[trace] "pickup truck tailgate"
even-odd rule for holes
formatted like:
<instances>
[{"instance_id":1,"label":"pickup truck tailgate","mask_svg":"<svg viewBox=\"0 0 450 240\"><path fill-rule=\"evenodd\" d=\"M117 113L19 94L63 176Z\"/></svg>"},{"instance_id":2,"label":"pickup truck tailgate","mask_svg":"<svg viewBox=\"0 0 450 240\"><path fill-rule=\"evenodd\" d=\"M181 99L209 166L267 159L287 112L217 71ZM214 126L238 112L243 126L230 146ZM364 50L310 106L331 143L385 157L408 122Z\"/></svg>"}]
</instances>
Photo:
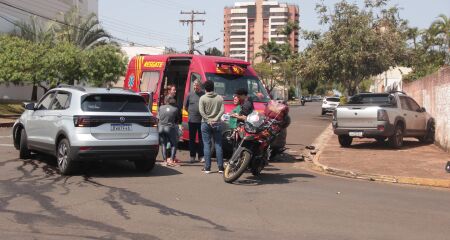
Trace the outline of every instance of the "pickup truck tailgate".
<instances>
[{"instance_id":1,"label":"pickup truck tailgate","mask_svg":"<svg viewBox=\"0 0 450 240\"><path fill-rule=\"evenodd\" d=\"M379 108L375 106L353 106L345 105L337 108L336 111L337 126L340 128L376 128L378 123L377 118L377 112Z\"/></svg>"}]
</instances>

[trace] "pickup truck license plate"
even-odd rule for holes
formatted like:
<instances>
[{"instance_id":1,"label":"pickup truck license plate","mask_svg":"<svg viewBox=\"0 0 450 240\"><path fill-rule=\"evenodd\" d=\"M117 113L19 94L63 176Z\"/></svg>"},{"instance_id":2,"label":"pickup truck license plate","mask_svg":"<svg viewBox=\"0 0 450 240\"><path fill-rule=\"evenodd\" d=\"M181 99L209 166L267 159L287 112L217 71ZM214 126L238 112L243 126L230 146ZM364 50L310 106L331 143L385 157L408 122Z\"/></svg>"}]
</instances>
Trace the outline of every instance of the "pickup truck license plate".
<instances>
[{"instance_id":1,"label":"pickup truck license plate","mask_svg":"<svg viewBox=\"0 0 450 240\"><path fill-rule=\"evenodd\" d=\"M132 129L132 125L130 124L111 124L111 131L131 131Z\"/></svg>"},{"instance_id":2,"label":"pickup truck license plate","mask_svg":"<svg viewBox=\"0 0 450 240\"><path fill-rule=\"evenodd\" d=\"M363 136L363 132L349 132L349 136L354 137L362 137Z\"/></svg>"}]
</instances>

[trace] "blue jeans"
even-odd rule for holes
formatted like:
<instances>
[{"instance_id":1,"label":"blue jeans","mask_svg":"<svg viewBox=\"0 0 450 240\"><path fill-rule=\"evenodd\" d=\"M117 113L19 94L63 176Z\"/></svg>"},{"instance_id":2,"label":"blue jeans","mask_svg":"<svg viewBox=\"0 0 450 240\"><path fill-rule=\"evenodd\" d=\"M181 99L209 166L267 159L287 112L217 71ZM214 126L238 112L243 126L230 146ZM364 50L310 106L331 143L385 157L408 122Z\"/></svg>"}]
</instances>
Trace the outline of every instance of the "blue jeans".
<instances>
[{"instance_id":1,"label":"blue jeans","mask_svg":"<svg viewBox=\"0 0 450 240\"><path fill-rule=\"evenodd\" d=\"M224 170L223 163L222 138L222 123L213 124L209 124L205 122L201 122L201 130L203 139L204 151L205 164L204 168L209 171L211 168L211 139L213 138L214 140L216 153L216 157L219 170Z\"/></svg>"}]
</instances>

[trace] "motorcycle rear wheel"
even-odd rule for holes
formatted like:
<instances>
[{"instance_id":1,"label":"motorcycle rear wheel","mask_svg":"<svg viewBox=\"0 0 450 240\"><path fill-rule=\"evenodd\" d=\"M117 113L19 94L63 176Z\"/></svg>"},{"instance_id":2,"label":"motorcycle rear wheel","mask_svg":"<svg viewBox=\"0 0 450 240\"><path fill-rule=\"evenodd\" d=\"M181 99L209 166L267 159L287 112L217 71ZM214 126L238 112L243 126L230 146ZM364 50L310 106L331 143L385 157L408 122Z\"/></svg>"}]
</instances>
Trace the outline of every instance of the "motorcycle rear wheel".
<instances>
[{"instance_id":1,"label":"motorcycle rear wheel","mask_svg":"<svg viewBox=\"0 0 450 240\"><path fill-rule=\"evenodd\" d=\"M230 159L229 164L226 166L223 177L224 181L228 183L231 183L238 179L246 170L251 160L251 155L248 149L242 148L243 149L238 149L239 153L239 154L234 155L232 159ZM234 159L234 158L238 158L239 159Z\"/></svg>"}]
</instances>

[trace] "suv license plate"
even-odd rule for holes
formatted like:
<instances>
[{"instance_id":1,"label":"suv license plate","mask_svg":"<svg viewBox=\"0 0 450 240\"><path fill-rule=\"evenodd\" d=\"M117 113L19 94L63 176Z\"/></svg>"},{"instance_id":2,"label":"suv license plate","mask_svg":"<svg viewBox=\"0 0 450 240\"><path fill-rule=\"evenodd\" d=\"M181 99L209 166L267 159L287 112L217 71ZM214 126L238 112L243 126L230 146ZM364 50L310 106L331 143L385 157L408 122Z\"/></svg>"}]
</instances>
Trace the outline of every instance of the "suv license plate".
<instances>
[{"instance_id":1,"label":"suv license plate","mask_svg":"<svg viewBox=\"0 0 450 240\"><path fill-rule=\"evenodd\" d=\"M131 131L132 129L132 125L130 124L111 124L111 131Z\"/></svg>"},{"instance_id":2,"label":"suv license plate","mask_svg":"<svg viewBox=\"0 0 450 240\"><path fill-rule=\"evenodd\" d=\"M354 137L362 137L363 136L363 132L349 132L349 136Z\"/></svg>"}]
</instances>

